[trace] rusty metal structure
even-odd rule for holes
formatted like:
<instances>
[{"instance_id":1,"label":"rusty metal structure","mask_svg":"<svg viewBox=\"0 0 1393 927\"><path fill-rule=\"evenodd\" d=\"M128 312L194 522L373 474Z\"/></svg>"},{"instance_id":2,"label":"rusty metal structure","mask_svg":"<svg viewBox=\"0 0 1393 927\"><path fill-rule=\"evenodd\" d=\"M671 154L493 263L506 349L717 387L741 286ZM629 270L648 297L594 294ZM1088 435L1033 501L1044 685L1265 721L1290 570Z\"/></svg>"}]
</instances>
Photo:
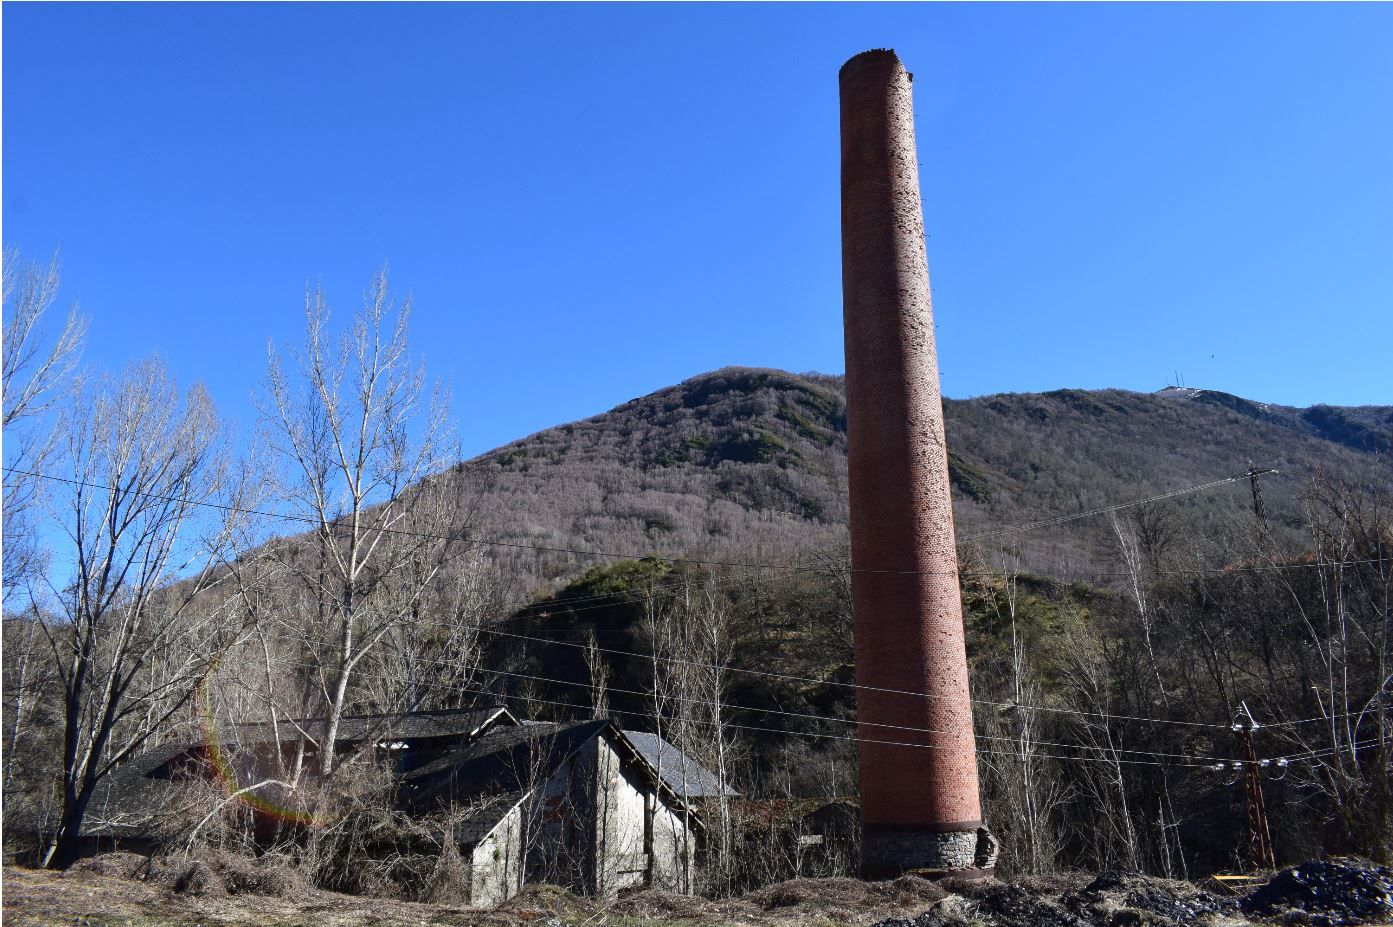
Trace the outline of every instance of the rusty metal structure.
<instances>
[{"instance_id":1,"label":"rusty metal structure","mask_svg":"<svg viewBox=\"0 0 1393 927\"><path fill-rule=\"evenodd\" d=\"M873 50L852 57L840 71L843 277L854 619L862 823L862 870L866 878L884 878L915 870L990 870L995 864L995 843L982 823L942 409L919 186L910 75L892 50Z\"/></svg>"},{"instance_id":2,"label":"rusty metal structure","mask_svg":"<svg viewBox=\"0 0 1393 927\"><path fill-rule=\"evenodd\" d=\"M1253 732L1258 726L1244 701L1235 717L1233 729L1237 735L1239 756L1242 764L1245 796L1246 818L1249 840L1248 854L1250 863L1255 869L1271 871L1276 868L1275 855L1266 814L1262 788L1261 769L1266 763L1258 760L1253 743Z\"/></svg>"}]
</instances>

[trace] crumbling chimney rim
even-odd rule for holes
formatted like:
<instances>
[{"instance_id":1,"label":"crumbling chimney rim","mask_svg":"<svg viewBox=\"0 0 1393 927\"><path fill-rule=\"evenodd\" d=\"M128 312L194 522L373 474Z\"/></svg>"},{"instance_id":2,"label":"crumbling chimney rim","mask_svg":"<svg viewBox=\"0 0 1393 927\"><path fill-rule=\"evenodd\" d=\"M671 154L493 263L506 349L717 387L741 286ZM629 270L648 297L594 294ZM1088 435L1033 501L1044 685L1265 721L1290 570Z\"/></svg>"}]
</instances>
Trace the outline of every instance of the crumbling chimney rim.
<instances>
[{"instance_id":1,"label":"crumbling chimney rim","mask_svg":"<svg viewBox=\"0 0 1393 927\"><path fill-rule=\"evenodd\" d=\"M879 63L891 63L903 70L903 65L893 48L875 48L860 53L847 60L839 71L839 76L843 75L850 68L854 65L862 63L870 63L873 58Z\"/></svg>"}]
</instances>

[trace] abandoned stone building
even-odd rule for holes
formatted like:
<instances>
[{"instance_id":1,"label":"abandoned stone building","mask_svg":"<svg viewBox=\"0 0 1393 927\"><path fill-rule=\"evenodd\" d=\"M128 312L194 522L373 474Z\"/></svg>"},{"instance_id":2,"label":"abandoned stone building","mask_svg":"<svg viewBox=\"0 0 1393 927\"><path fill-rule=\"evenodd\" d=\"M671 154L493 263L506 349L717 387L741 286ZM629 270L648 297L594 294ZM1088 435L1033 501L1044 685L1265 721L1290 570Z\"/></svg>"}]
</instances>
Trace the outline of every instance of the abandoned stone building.
<instances>
[{"instance_id":1,"label":"abandoned stone building","mask_svg":"<svg viewBox=\"0 0 1393 927\"><path fill-rule=\"evenodd\" d=\"M860 809L853 798L743 799L730 802L729 808L741 845L739 851L745 860L759 860L758 868L741 873L740 885L751 890L768 881L785 879L853 876L858 872L859 854Z\"/></svg>"},{"instance_id":2,"label":"abandoned stone building","mask_svg":"<svg viewBox=\"0 0 1393 927\"><path fill-rule=\"evenodd\" d=\"M698 805L716 796L735 796L716 776L657 735L625 731L605 719L560 724L521 721L501 706L481 709L345 718L335 751L371 751L392 771L397 809L413 815L449 815L455 845L466 868L470 903L493 906L517 893L526 881L549 881L592 895L611 896L623 888L646 884L678 892L692 891L705 835ZM236 725L191 743L166 744L116 768L93 800L83 832L88 852L117 848L148 853L157 850L172 833L164 818L196 792L216 787L225 798L273 778L277 750L283 757L303 744L295 728L313 730L313 724ZM294 814L276 813L273 803L260 799L246 803L258 834L300 825Z\"/></svg>"}]
</instances>

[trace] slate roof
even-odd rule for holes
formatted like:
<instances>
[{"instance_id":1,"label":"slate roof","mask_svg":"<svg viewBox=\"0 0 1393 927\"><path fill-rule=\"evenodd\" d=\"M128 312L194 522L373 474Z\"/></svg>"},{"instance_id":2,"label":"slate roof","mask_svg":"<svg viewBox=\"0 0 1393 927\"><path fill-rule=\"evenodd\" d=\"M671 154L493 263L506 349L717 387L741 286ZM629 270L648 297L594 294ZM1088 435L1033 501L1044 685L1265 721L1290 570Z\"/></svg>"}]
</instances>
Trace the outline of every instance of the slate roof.
<instances>
[{"instance_id":1,"label":"slate roof","mask_svg":"<svg viewBox=\"0 0 1393 927\"><path fill-rule=\"evenodd\" d=\"M469 735L508 712L501 705L481 708L386 714L347 716L341 719L336 739L340 743L355 743L371 737L383 740L402 740ZM269 742L275 735L273 726L266 721L231 725L219 731L224 739L244 743ZM282 720L279 725L279 736L282 741L295 740L298 726L313 736L317 735L324 719Z\"/></svg>"},{"instance_id":2,"label":"slate roof","mask_svg":"<svg viewBox=\"0 0 1393 927\"><path fill-rule=\"evenodd\" d=\"M606 719L568 723L526 722L519 726L498 728L401 776L405 802L423 811L450 801L471 801L479 803L456 828L456 838L464 845L476 843L488 835L512 809L585 744L608 729L629 743L640 760L656 771L661 753L663 786L671 798L686 800L720 795L720 779L671 744L653 734L617 730ZM726 796L739 795L727 787Z\"/></svg>"},{"instance_id":3,"label":"slate roof","mask_svg":"<svg viewBox=\"0 0 1393 927\"><path fill-rule=\"evenodd\" d=\"M141 754L115 767L98 785L83 824L83 836L147 836L179 797L178 767L197 765L207 754L204 740L171 742ZM343 717L337 743L350 744L369 738L390 741L467 737L493 721L516 721L502 706L474 709L422 712L405 715L367 715ZM271 743L275 736L269 723L231 724L218 729L218 741L224 752L232 754L231 764L235 769L254 760L248 753L240 763L234 748ZM283 721L278 729L281 743L295 740L296 724ZM300 721L299 725L312 733L319 720ZM239 776L242 785L258 781Z\"/></svg>"},{"instance_id":4,"label":"slate roof","mask_svg":"<svg viewBox=\"0 0 1393 927\"><path fill-rule=\"evenodd\" d=\"M137 836L147 833L160 812L170 810L169 804L174 795L174 783L171 778L172 766L190 751L190 745L181 741L160 746L115 767L98 783L84 820L82 830L83 836Z\"/></svg>"},{"instance_id":5,"label":"slate roof","mask_svg":"<svg viewBox=\"0 0 1393 927\"><path fill-rule=\"evenodd\" d=\"M424 813L450 802L473 804L456 827L457 838L464 845L483 839L533 789L587 742L609 728L623 738L641 761L660 773L664 790L680 801L720 796L722 785L715 775L656 734L616 730L606 719L567 723L519 723L503 708L488 708L463 711L414 713L406 716L357 716L343 719L339 744L372 738L383 742L418 741L410 753L420 765L398 767L399 796L404 806ZM89 836L137 836L149 833L161 814L170 810L178 794L176 778L182 765L199 762L205 752L203 743L177 742L158 747L115 768L97 789L83 832ZM220 740L234 768L256 763L256 755L245 747L273 742L270 724L242 724L220 731ZM294 738L294 725L281 725L281 742ZM505 717L507 722L475 737L476 732ZM249 768L238 780L255 781ZM726 786L723 793L731 798L739 794Z\"/></svg>"},{"instance_id":6,"label":"slate roof","mask_svg":"<svg viewBox=\"0 0 1393 927\"><path fill-rule=\"evenodd\" d=\"M529 796L529 791L519 790L491 796L468 810L464 814L454 825L453 834L456 842L463 848L475 845L488 836L517 805Z\"/></svg>"},{"instance_id":7,"label":"slate roof","mask_svg":"<svg viewBox=\"0 0 1393 927\"><path fill-rule=\"evenodd\" d=\"M534 777L548 778L560 764L610 724L605 719L562 724L558 723L531 724L498 728L477 739L402 775L403 799L408 805L423 809L431 803L530 790L539 784Z\"/></svg>"},{"instance_id":8,"label":"slate roof","mask_svg":"<svg viewBox=\"0 0 1393 927\"><path fill-rule=\"evenodd\" d=\"M663 781L677 796L685 800L694 800L718 797L723 794L727 797L737 797L739 793L723 784L717 776L672 744L654 733L623 730L623 734L653 770L659 770Z\"/></svg>"}]
</instances>

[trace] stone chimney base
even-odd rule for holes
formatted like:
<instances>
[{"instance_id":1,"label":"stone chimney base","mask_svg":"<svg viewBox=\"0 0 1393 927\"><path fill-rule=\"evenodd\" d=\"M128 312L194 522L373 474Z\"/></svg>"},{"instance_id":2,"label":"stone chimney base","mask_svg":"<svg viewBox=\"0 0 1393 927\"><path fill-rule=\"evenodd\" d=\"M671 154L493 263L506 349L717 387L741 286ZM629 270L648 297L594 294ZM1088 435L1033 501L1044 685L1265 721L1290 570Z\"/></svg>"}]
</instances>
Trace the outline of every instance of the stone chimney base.
<instances>
[{"instance_id":1,"label":"stone chimney base","mask_svg":"<svg viewBox=\"0 0 1393 927\"><path fill-rule=\"evenodd\" d=\"M973 823L959 830L883 830L868 828L863 832L861 852L862 864L862 877L868 880L891 879L910 873L931 878L985 878L994 874L996 859L996 841L985 828Z\"/></svg>"}]
</instances>

